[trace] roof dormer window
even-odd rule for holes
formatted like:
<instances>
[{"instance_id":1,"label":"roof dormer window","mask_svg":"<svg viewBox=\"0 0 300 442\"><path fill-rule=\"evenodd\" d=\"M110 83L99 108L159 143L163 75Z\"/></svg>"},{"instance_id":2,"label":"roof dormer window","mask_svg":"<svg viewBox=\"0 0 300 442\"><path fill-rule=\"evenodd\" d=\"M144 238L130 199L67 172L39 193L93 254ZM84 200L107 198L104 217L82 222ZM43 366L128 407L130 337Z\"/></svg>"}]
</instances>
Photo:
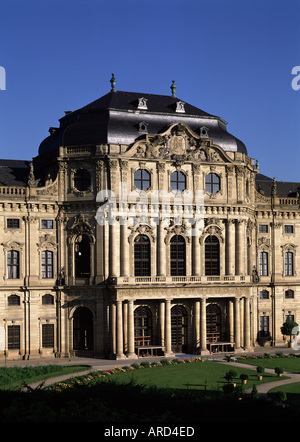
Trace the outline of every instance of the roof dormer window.
<instances>
[{"instance_id":1,"label":"roof dormer window","mask_svg":"<svg viewBox=\"0 0 300 442\"><path fill-rule=\"evenodd\" d=\"M146 98L142 97L138 99L138 109L148 109L147 106L147 102L148 100Z\"/></svg>"},{"instance_id":2,"label":"roof dormer window","mask_svg":"<svg viewBox=\"0 0 300 442\"><path fill-rule=\"evenodd\" d=\"M177 101L179 102L176 102L176 112L181 113L185 113L185 103L181 101Z\"/></svg>"},{"instance_id":3,"label":"roof dormer window","mask_svg":"<svg viewBox=\"0 0 300 442\"><path fill-rule=\"evenodd\" d=\"M200 137L208 137L208 128L207 128L203 126L204 127L200 127Z\"/></svg>"},{"instance_id":4,"label":"roof dormer window","mask_svg":"<svg viewBox=\"0 0 300 442\"><path fill-rule=\"evenodd\" d=\"M140 122L139 125L139 133L142 134L147 134L148 132L148 124L143 121L144 122Z\"/></svg>"}]
</instances>

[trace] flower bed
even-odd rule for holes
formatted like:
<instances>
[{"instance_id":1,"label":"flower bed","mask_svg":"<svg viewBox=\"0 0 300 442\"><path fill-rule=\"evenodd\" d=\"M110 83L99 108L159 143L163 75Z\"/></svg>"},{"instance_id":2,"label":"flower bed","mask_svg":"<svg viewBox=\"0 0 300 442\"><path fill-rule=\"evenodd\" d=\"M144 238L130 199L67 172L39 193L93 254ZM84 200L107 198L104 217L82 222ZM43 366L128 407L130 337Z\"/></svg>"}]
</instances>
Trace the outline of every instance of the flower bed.
<instances>
[{"instance_id":1,"label":"flower bed","mask_svg":"<svg viewBox=\"0 0 300 442\"><path fill-rule=\"evenodd\" d=\"M149 368L154 368L160 366L164 366L180 364L205 362L205 360L199 357L192 359L187 358L183 359L178 359L176 358L172 360L163 359L159 362L153 362L143 361L140 363L134 363L129 366L125 366L121 367L117 366L112 369L104 370L100 370L89 374L85 376L81 376L68 380L69 381L60 382L51 387L50 386L51 390L60 391L89 383L103 377L107 377L112 375L135 370Z\"/></svg>"},{"instance_id":2,"label":"flower bed","mask_svg":"<svg viewBox=\"0 0 300 442\"><path fill-rule=\"evenodd\" d=\"M282 352L278 352L280 353L270 354L271 353L257 354L252 355L242 354L241 356L236 358L237 360L254 359L266 359L285 358L293 358L300 357L300 355L294 354L293 353L289 354L283 354Z\"/></svg>"}]
</instances>

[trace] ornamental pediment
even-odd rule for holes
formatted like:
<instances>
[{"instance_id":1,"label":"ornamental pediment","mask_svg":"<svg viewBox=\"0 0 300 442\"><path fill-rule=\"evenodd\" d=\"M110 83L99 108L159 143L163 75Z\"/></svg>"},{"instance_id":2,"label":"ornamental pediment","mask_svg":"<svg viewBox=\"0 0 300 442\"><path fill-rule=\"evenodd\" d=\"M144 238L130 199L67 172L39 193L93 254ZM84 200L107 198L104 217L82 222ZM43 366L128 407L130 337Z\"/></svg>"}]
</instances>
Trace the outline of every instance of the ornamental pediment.
<instances>
[{"instance_id":1,"label":"ornamental pediment","mask_svg":"<svg viewBox=\"0 0 300 442\"><path fill-rule=\"evenodd\" d=\"M124 155L125 157L164 160L171 160L183 162L187 161L198 162L233 162L219 146L214 145L212 139L200 137L191 130L187 125L181 123L177 123L170 126L168 130L161 134L152 135L148 134L142 139L138 141L127 150Z\"/></svg>"}]
</instances>

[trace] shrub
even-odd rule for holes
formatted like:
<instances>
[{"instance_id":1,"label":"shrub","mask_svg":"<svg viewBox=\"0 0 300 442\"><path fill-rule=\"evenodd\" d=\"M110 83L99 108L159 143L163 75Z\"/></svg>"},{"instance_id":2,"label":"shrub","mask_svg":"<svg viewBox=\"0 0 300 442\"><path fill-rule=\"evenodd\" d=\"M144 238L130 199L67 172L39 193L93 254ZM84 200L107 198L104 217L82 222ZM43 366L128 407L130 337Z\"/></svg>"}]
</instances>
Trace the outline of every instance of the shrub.
<instances>
[{"instance_id":1,"label":"shrub","mask_svg":"<svg viewBox=\"0 0 300 442\"><path fill-rule=\"evenodd\" d=\"M284 402L285 400L286 402L287 397L286 393L282 391L277 391L279 392L274 393L274 397L275 401L279 402L280 403Z\"/></svg>"},{"instance_id":2,"label":"shrub","mask_svg":"<svg viewBox=\"0 0 300 442\"><path fill-rule=\"evenodd\" d=\"M264 374L265 370L266 369L262 366L257 366L256 370L258 374L259 373L260 375Z\"/></svg>"},{"instance_id":3,"label":"shrub","mask_svg":"<svg viewBox=\"0 0 300 442\"><path fill-rule=\"evenodd\" d=\"M243 381L248 379L248 375L247 374L243 374L243 373L240 375L240 379Z\"/></svg>"},{"instance_id":4,"label":"shrub","mask_svg":"<svg viewBox=\"0 0 300 442\"><path fill-rule=\"evenodd\" d=\"M275 367L275 373L278 375L282 374L284 371L282 367Z\"/></svg>"},{"instance_id":5,"label":"shrub","mask_svg":"<svg viewBox=\"0 0 300 442\"><path fill-rule=\"evenodd\" d=\"M225 373L225 378L228 382L232 382L235 377L237 377L237 372L234 370L229 370L229 371Z\"/></svg>"}]
</instances>

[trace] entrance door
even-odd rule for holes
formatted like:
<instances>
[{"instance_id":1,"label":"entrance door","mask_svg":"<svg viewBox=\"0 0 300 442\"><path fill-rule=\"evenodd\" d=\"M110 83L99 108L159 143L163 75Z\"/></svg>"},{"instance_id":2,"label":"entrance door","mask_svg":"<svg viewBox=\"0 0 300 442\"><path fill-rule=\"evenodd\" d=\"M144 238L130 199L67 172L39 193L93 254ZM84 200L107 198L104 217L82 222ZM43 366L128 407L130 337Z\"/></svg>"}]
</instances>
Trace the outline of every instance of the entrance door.
<instances>
[{"instance_id":1,"label":"entrance door","mask_svg":"<svg viewBox=\"0 0 300 442\"><path fill-rule=\"evenodd\" d=\"M221 337L221 312L219 307L215 304L209 304L206 308L206 320L207 334L207 338L208 342L220 341Z\"/></svg>"},{"instance_id":2,"label":"entrance door","mask_svg":"<svg viewBox=\"0 0 300 442\"><path fill-rule=\"evenodd\" d=\"M134 314L134 332L136 344L142 346L150 344L152 337L152 321L151 312L149 308L145 306L140 306L135 309Z\"/></svg>"},{"instance_id":3,"label":"entrance door","mask_svg":"<svg viewBox=\"0 0 300 442\"><path fill-rule=\"evenodd\" d=\"M73 318L73 348L77 353L80 352L80 355L86 355L93 351L94 347L93 338L93 317L91 312L88 308L82 307L76 308Z\"/></svg>"},{"instance_id":4,"label":"entrance door","mask_svg":"<svg viewBox=\"0 0 300 442\"><path fill-rule=\"evenodd\" d=\"M176 353L185 353L187 350L187 316L186 309L181 305L174 305L171 310L171 335L172 351Z\"/></svg>"}]
</instances>

